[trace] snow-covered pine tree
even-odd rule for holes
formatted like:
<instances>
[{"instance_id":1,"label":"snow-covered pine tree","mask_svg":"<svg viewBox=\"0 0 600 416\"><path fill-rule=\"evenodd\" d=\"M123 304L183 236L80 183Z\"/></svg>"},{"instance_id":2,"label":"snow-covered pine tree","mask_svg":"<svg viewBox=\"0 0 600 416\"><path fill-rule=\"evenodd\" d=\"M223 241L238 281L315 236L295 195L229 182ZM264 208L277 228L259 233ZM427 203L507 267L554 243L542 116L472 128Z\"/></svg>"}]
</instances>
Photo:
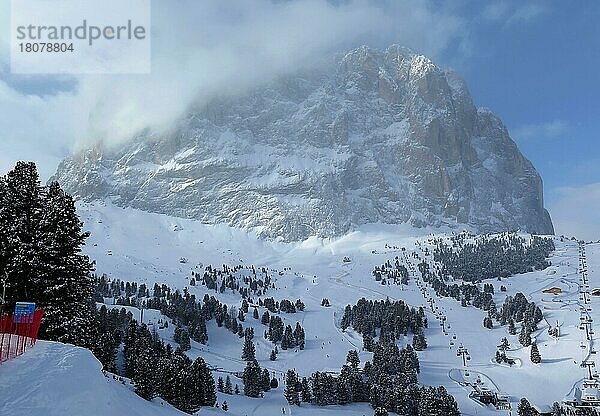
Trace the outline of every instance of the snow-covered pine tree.
<instances>
[{"instance_id":1,"label":"snow-covered pine tree","mask_svg":"<svg viewBox=\"0 0 600 416\"><path fill-rule=\"evenodd\" d=\"M92 303L93 283L90 275L92 265L88 258L80 253L88 233L82 232L82 225L77 216L73 199L64 192L56 182L45 188L41 186L35 163L18 162L13 170L0 180L0 269L7 277L7 299L9 306L16 301L31 301L47 310L40 331L41 337L93 347Z\"/></svg>"},{"instance_id":2,"label":"snow-covered pine tree","mask_svg":"<svg viewBox=\"0 0 600 416\"><path fill-rule=\"evenodd\" d=\"M258 363L255 359L251 359L248 363L244 370L243 377L243 386L245 395L251 397L259 397L261 390L261 380L262 374L261 369Z\"/></svg>"},{"instance_id":3,"label":"snow-covered pine tree","mask_svg":"<svg viewBox=\"0 0 600 416\"><path fill-rule=\"evenodd\" d=\"M135 347L136 353L134 358L135 364L133 379L135 386L135 390L137 394L147 400L151 400L157 394L155 364L156 357L152 353L150 337L142 336L138 336L135 342Z\"/></svg>"},{"instance_id":4,"label":"snow-covered pine tree","mask_svg":"<svg viewBox=\"0 0 600 416\"><path fill-rule=\"evenodd\" d=\"M209 368L201 357L198 357L193 363L190 370L191 375L189 384L189 388L191 388L191 404L190 409L194 412L198 410L201 406L214 406L216 401L215 384L214 379ZM229 383L229 391L231 388L231 382L227 376ZM226 385L224 390L228 389Z\"/></svg>"},{"instance_id":5,"label":"snow-covered pine tree","mask_svg":"<svg viewBox=\"0 0 600 416\"><path fill-rule=\"evenodd\" d=\"M508 323L509 327L508 328L508 333L511 335L516 335L516 331L515 322L513 318L511 318L513 317L509 318Z\"/></svg>"},{"instance_id":6,"label":"snow-covered pine tree","mask_svg":"<svg viewBox=\"0 0 600 416\"><path fill-rule=\"evenodd\" d=\"M39 285L39 277L43 269L39 258L42 250L40 238L40 222L43 211L43 191L35 163L17 162L16 166L3 177L0 177L0 272L3 278L6 276L6 300L10 309L15 301L37 301L37 296L44 290Z\"/></svg>"},{"instance_id":7,"label":"snow-covered pine tree","mask_svg":"<svg viewBox=\"0 0 600 416\"><path fill-rule=\"evenodd\" d=\"M180 347L183 351L187 351L192 348L191 347L190 338L188 331L184 328L179 325L175 328L174 333L173 340L178 343Z\"/></svg>"},{"instance_id":8,"label":"snow-covered pine tree","mask_svg":"<svg viewBox=\"0 0 600 416\"><path fill-rule=\"evenodd\" d=\"M224 393L227 394L231 395L233 392L232 384L231 379L229 375L227 375L225 381L224 389Z\"/></svg>"},{"instance_id":9,"label":"snow-covered pine tree","mask_svg":"<svg viewBox=\"0 0 600 416\"><path fill-rule=\"evenodd\" d=\"M300 395L301 401L307 403L311 403L312 399L312 397L308 381L306 377L303 377L301 381L301 390Z\"/></svg>"},{"instance_id":10,"label":"snow-covered pine tree","mask_svg":"<svg viewBox=\"0 0 600 416\"><path fill-rule=\"evenodd\" d=\"M270 381L271 381L269 372L266 368L262 370L261 383L261 390L266 392L270 390Z\"/></svg>"},{"instance_id":11,"label":"snow-covered pine tree","mask_svg":"<svg viewBox=\"0 0 600 416\"><path fill-rule=\"evenodd\" d=\"M531 345L530 354L530 358L532 362L532 363L537 364L541 363L541 356L539 352L539 350L536 343L534 341Z\"/></svg>"},{"instance_id":12,"label":"snow-covered pine tree","mask_svg":"<svg viewBox=\"0 0 600 416\"><path fill-rule=\"evenodd\" d=\"M81 254L81 248L89 234L82 231L82 224L77 215L74 200L61 189L57 182L49 184L47 192L43 199L43 211L40 223L40 243L43 249L39 260L43 266L43 270L39 277L38 290L44 291L38 294L38 302L45 307L45 315L41 326L42 335L50 339L91 347L93 338L93 314L95 306L92 300L94 282L91 273L93 267L88 257Z\"/></svg>"},{"instance_id":13,"label":"snow-covered pine tree","mask_svg":"<svg viewBox=\"0 0 600 416\"><path fill-rule=\"evenodd\" d=\"M554 402L552 406L552 416L560 416L563 414L561 408L560 404L558 402Z\"/></svg>"},{"instance_id":14,"label":"snow-covered pine tree","mask_svg":"<svg viewBox=\"0 0 600 416\"><path fill-rule=\"evenodd\" d=\"M518 406L517 410L517 414L520 416L537 416L538 414L534 407L530 404L526 398L522 398Z\"/></svg>"},{"instance_id":15,"label":"snow-covered pine tree","mask_svg":"<svg viewBox=\"0 0 600 416\"><path fill-rule=\"evenodd\" d=\"M281 341L281 347L284 351L288 348L292 348L295 346L293 333L292 329L290 325L287 325L284 332L283 337Z\"/></svg>"},{"instance_id":16,"label":"snow-covered pine tree","mask_svg":"<svg viewBox=\"0 0 600 416\"><path fill-rule=\"evenodd\" d=\"M297 322L294 330L293 333L294 346L298 346L301 350L303 350L305 345L305 334L304 330L300 324L301 323Z\"/></svg>"},{"instance_id":17,"label":"snow-covered pine tree","mask_svg":"<svg viewBox=\"0 0 600 416\"><path fill-rule=\"evenodd\" d=\"M360 363L360 359L356 350L351 350L347 353L346 362L346 363L350 365L353 368L358 368L358 367Z\"/></svg>"},{"instance_id":18,"label":"snow-covered pine tree","mask_svg":"<svg viewBox=\"0 0 600 416\"><path fill-rule=\"evenodd\" d=\"M382 407L378 407L375 409L374 416L388 416L388 410Z\"/></svg>"},{"instance_id":19,"label":"snow-covered pine tree","mask_svg":"<svg viewBox=\"0 0 600 416\"><path fill-rule=\"evenodd\" d=\"M285 381L284 397L286 398L287 402L291 405L300 405L300 399L297 386L298 384L298 376L293 370L289 369L286 374Z\"/></svg>"},{"instance_id":20,"label":"snow-covered pine tree","mask_svg":"<svg viewBox=\"0 0 600 416\"><path fill-rule=\"evenodd\" d=\"M241 358L246 361L251 361L255 359L255 348L254 344L249 336L246 336L244 342Z\"/></svg>"},{"instance_id":21,"label":"snow-covered pine tree","mask_svg":"<svg viewBox=\"0 0 600 416\"><path fill-rule=\"evenodd\" d=\"M492 329L493 328L493 324L492 319L488 316L489 317L485 317L483 321L483 326L488 329Z\"/></svg>"},{"instance_id":22,"label":"snow-covered pine tree","mask_svg":"<svg viewBox=\"0 0 600 416\"><path fill-rule=\"evenodd\" d=\"M277 389L279 384L276 377L272 377L270 381L270 388L272 389Z\"/></svg>"},{"instance_id":23,"label":"snow-covered pine tree","mask_svg":"<svg viewBox=\"0 0 600 416\"><path fill-rule=\"evenodd\" d=\"M422 331L417 332L419 333L414 334L412 344L414 350L418 351L422 351L426 349L427 347L427 343L424 335Z\"/></svg>"},{"instance_id":24,"label":"snow-covered pine tree","mask_svg":"<svg viewBox=\"0 0 600 416\"><path fill-rule=\"evenodd\" d=\"M526 324L523 324L519 336L519 341L522 345L526 347L530 345L531 345L532 341L529 328Z\"/></svg>"},{"instance_id":25,"label":"snow-covered pine tree","mask_svg":"<svg viewBox=\"0 0 600 416\"><path fill-rule=\"evenodd\" d=\"M171 358L168 376L163 385L167 388L166 397L161 394L161 397L165 398L170 404L183 411L191 413L197 409L197 405L198 395L191 389L196 386L189 385L193 379L190 367L191 361L183 352L178 349Z\"/></svg>"}]
</instances>

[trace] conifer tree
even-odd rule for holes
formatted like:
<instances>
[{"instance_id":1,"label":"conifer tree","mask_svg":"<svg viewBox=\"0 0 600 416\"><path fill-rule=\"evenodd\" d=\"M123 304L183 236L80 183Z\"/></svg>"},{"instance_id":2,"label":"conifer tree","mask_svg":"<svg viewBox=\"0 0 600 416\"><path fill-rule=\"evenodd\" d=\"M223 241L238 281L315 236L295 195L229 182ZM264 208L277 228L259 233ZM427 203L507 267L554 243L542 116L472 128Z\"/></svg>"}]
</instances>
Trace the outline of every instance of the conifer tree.
<instances>
[{"instance_id":1,"label":"conifer tree","mask_svg":"<svg viewBox=\"0 0 600 416\"><path fill-rule=\"evenodd\" d=\"M229 375L226 376L226 377L224 389L224 393L227 394L231 395L233 392L232 384L231 379Z\"/></svg>"},{"instance_id":2,"label":"conifer tree","mask_svg":"<svg viewBox=\"0 0 600 416\"><path fill-rule=\"evenodd\" d=\"M17 162L16 166L3 177L0 177L0 269L3 279L6 275L6 299L8 308L12 309L14 302L26 300L37 301L37 296L44 290L39 285L38 277L44 271L39 259L42 251L40 223L44 209L42 201L43 190L36 167L34 163Z\"/></svg>"},{"instance_id":3,"label":"conifer tree","mask_svg":"<svg viewBox=\"0 0 600 416\"><path fill-rule=\"evenodd\" d=\"M92 301L93 281L90 274L93 268L89 258L81 254L81 248L89 234L82 231L82 224L77 216L74 201L55 183L42 188L35 163L18 162L13 170L0 179L0 273L6 276L6 296L9 309L17 301L30 301L46 309L40 332L40 337L93 348L94 335L92 322L95 306Z\"/></svg>"},{"instance_id":4,"label":"conifer tree","mask_svg":"<svg viewBox=\"0 0 600 416\"><path fill-rule=\"evenodd\" d=\"M152 352L150 344L151 340L145 336L139 336L136 340L135 346L136 354L134 358L136 364L134 369L133 378L136 393L140 396L147 400L151 400L155 396L157 391L155 371L154 366L156 358Z\"/></svg>"},{"instance_id":5,"label":"conifer tree","mask_svg":"<svg viewBox=\"0 0 600 416\"><path fill-rule=\"evenodd\" d=\"M375 409L374 416L388 416L388 410L382 407L378 407Z\"/></svg>"},{"instance_id":6,"label":"conifer tree","mask_svg":"<svg viewBox=\"0 0 600 416\"><path fill-rule=\"evenodd\" d=\"M254 359L249 361L245 369L243 374L244 394L250 397L259 397L261 390L261 382L262 374L261 369L257 361Z\"/></svg>"},{"instance_id":7,"label":"conifer tree","mask_svg":"<svg viewBox=\"0 0 600 416\"><path fill-rule=\"evenodd\" d=\"M311 403L312 399L311 393L308 381L306 377L303 377L301 381L301 401L307 403Z\"/></svg>"},{"instance_id":8,"label":"conifer tree","mask_svg":"<svg viewBox=\"0 0 600 416\"><path fill-rule=\"evenodd\" d=\"M174 335L173 340L179 344L180 348L184 351L191 349L190 337L187 330L182 327L183 326L178 325L175 329L174 331Z\"/></svg>"},{"instance_id":9,"label":"conifer tree","mask_svg":"<svg viewBox=\"0 0 600 416\"><path fill-rule=\"evenodd\" d=\"M198 357L193 363L190 370L191 374L190 380L188 388L192 388L192 404L189 409L193 412L197 411L202 406L213 406L216 401L215 384L214 379L209 368L201 357Z\"/></svg>"},{"instance_id":10,"label":"conifer tree","mask_svg":"<svg viewBox=\"0 0 600 416\"><path fill-rule=\"evenodd\" d=\"M485 317L483 321L483 326L488 329L492 329L493 328L493 324L492 319L488 316L489 317Z\"/></svg>"},{"instance_id":11,"label":"conifer tree","mask_svg":"<svg viewBox=\"0 0 600 416\"><path fill-rule=\"evenodd\" d=\"M94 334L91 332L93 315L95 306L92 301L94 284L91 274L93 267L88 257L81 254L81 248L89 234L82 230L83 225L77 215L74 200L61 189L57 182L50 184L42 202L44 208L40 222L40 243L43 248L39 260L43 266L43 271L40 275L37 290L41 290L37 300L45 309L42 331L43 337L84 346L91 346Z\"/></svg>"},{"instance_id":12,"label":"conifer tree","mask_svg":"<svg viewBox=\"0 0 600 416\"><path fill-rule=\"evenodd\" d=\"M508 330L508 331L510 335L516 335L516 329L514 319L511 317L508 322L509 325Z\"/></svg>"},{"instance_id":13,"label":"conifer tree","mask_svg":"<svg viewBox=\"0 0 600 416\"><path fill-rule=\"evenodd\" d=\"M255 359L255 347L250 337L246 335L244 342L241 358L246 361L251 361Z\"/></svg>"},{"instance_id":14,"label":"conifer tree","mask_svg":"<svg viewBox=\"0 0 600 416\"><path fill-rule=\"evenodd\" d=\"M422 331L417 332L413 337L412 345L415 351L422 351L426 349L427 347L427 343L424 335Z\"/></svg>"},{"instance_id":15,"label":"conifer tree","mask_svg":"<svg viewBox=\"0 0 600 416\"><path fill-rule=\"evenodd\" d=\"M519 341L522 345L526 347L530 345L531 345L532 341L531 339L529 327L523 323L519 337Z\"/></svg>"},{"instance_id":16,"label":"conifer tree","mask_svg":"<svg viewBox=\"0 0 600 416\"><path fill-rule=\"evenodd\" d=\"M537 345L534 341L531 345L530 354L530 358L532 362L532 363L537 364L541 363L541 356L538 349Z\"/></svg>"},{"instance_id":17,"label":"conifer tree","mask_svg":"<svg viewBox=\"0 0 600 416\"><path fill-rule=\"evenodd\" d=\"M285 383L284 396L290 405L300 405L300 399L297 386L298 384L298 376L293 370L289 369L286 374Z\"/></svg>"},{"instance_id":18,"label":"conifer tree","mask_svg":"<svg viewBox=\"0 0 600 416\"><path fill-rule=\"evenodd\" d=\"M522 398L518 406L517 410L517 414L520 416L534 416L538 415L538 413L528 401L527 399L523 398Z\"/></svg>"},{"instance_id":19,"label":"conifer tree","mask_svg":"<svg viewBox=\"0 0 600 416\"><path fill-rule=\"evenodd\" d=\"M261 390L267 392L265 391L269 391L271 387L270 384L271 379L270 378L269 372L266 368L262 370L261 383Z\"/></svg>"}]
</instances>

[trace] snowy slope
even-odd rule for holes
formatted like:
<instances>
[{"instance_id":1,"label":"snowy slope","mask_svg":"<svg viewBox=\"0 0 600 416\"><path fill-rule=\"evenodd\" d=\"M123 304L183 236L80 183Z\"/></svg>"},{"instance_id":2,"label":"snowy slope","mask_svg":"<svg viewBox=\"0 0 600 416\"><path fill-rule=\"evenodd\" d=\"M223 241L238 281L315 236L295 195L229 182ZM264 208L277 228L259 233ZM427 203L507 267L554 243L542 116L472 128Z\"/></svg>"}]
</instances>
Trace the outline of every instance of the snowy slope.
<instances>
[{"instance_id":1,"label":"snowy slope","mask_svg":"<svg viewBox=\"0 0 600 416\"><path fill-rule=\"evenodd\" d=\"M495 302L500 308L506 296L520 291L542 308L545 319L534 334L542 356L542 364L532 364L529 359L529 348L521 348L516 336L508 335L506 326L486 330L481 324L486 313L473 307L464 308L452 298L436 298L432 289L427 289L425 298L417 286L418 274L411 271L408 286L381 285L372 278L373 267L397 256L413 270L418 260L410 258L413 251L423 256L423 250L430 246L426 229L381 225L363 226L357 231L336 239L310 239L296 244L265 240L239 229L202 224L194 221L120 208L108 203L80 204L79 211L86 228L92 232L85 250L97 263L97 271L115 278L149 284L165 283L174 288L186 288L200 298L207 292L231 306L240 306L238 293L208 291L204 286L188 286L191 270L197 271L209 264L252 265L268 267L275 279L275 287L266 293L276 299L301 299L307 305L304 312L279 314L286 324L301 323L306 332L306 349L281 351L275 362L268 359L272 345L261 336L266 327L249 314L242 325L254 327L258 361L281 381L279 388L266 393L264 400L218 393L218 402L228 401L230 415L281 415L283 410L294 415L369 415L372 411L367 404L320 408L310 405L288 408L283 396L281 377L288 368L295 368L302 377L318 370L339 371L349 349L358 349L362 363L372 355L362 350L362 338L351 330L341 331L339 323L345 304L354 304L359 298L403 300L412 305L426 307L429 327L425 332L429 349L418 353L421 366L420 383L445 386L457 400L463 415L495 415L503 413L483 406L468 398L470 390L464 383L475 383L479 377L482 384L509 397L514 407L521 396L538 405L550 405L574 394L574 390L586 373L578 366L583 358L595 356L596 334L592 343L582 343L586 333L579 328L581 306L596 321L600 320L597 296L584 306L579 296L578 247L577 242L555 240L557 251L550 257L553 265L546 269L491 282L496 289ZM80 405L83 401L109 415L139 410L139 414L180 414L171 408L143 401L127 388L102 376L99 363L87 351L59 344L41 343L17 360L0 367L0 414L9 414L25 400L21 389L34 391L30 404L36 407L20 414L47 414L48 398L58 391L65 391L52 407ZM242 387L242 381L231 373L242 371L245 364L241 358L241 340L210 320L207 325L209 340L206 346L192 341L191 357L202 356L215 371L214 377L231 375L233 383ZM586 245L591 288L600 287L600 244ZM506 354L518 363L512 367L495 364L493 357L502 337L508 337L512 348ZM468 348L471 358L466 375L455 350L461 344ZM157 311L145 310L144 323L151 323L165 318ZM547 334L548 324L555 325L558 320L561 336L557 341ZM173 325L158 332L168 342L172 343ZM542 290L558 286L564 292L558 295L546 294ZM438 318L444 314L449 335L444 335ZM202 409L201 414L225 414L219 409ZM327 296L332 307L321 307L321 300ZM42 382L31 381L34 374L43 374ZM500 283L508 288L506 294L499 291ZM137 309L129 306L135 317L140 317ZM435 308L431 309L428 298L434 298ZM410 335L399 343L412 342ZM341 262L346 255L351 262ZM184 256L189 262L179 263Z\"/></svg>"},{"instance_id":2,"label":"snowy slope","mask_svg":"<svg viewBox=\"0 0 600 416\"><path fill-rule=\"evenodd\" d=\"M280 314L287 325L300 321L306 331L307 342L305 351L282 351L274 363L268 359L272 345L261 337L265 327L249 315L243 325L255 327L257 355L260 364L280 377L287 368L296 368L300 375L307 376L317 370L338 371L349 349L359 350L362 363L370 357L370 353L361 351L362 338L351 330L341 331L339 324L345 304L353 304L361 297L376 299L402 299L414 306L429 306L416 284L418 276L412 272L408 286L383 286L370 275L374 267L397 256L414 267L418 261L410 258L411 252L421 253L429 245L427 229L382 225L363 226L359 230L336 239L311 239L296 243L284 243L261 239L251 233L221 225L215 226L178 218L119 208L107 203L80 204L79 210L86 227L93 232L85 251L97 261L98 272L117 278L152 284L156 282L182 289L186 287L200 299L207 291L204 286L188 287L190 272L206 265L235 264L263 266L276 270L276 288L266 294L277 299L302 299L307 310L294 314ZM579 277L577 273L578 251L577 243L555 239L557 249L551 259L553 266L549 269L511 277L500 282L492 281L496 289L495 302L500 308L506 296L520 291L543 308L544 318L538 331L532 335L537 341L543 360L538 366L529 361L529 348L520 348L517 337L508 335L506 327L495 326L491 331L481 326L485 313L472 307L464 308L452 298L435 299L436 311L428 310L429 328L425 331L429 348L419 354L422 369L419 379L423 384L444 385L456 398L463 414L498 414L468 398L469 389L463 386L464 382L475 382L478 377L484 385L510 397L514 404L523 396L540 405L551 404L573 394L575 385L585 376L579 364L589 350L580 348L585 335L579 328ZM192 342L191 357L202 356L211 365L228 372L241 371L243 366L240 338L215 325L214 321L208 323L209 341L206 346ZM282 393L281 386L261 401L238 396L220 396L219 401L228 400L232 414L281 414ZM600 288L600 245L588 245L591 286ZM513 368L493 363L496 347L504 336L509 338L511 349L507 354L518 362ZM465 376L455 348L462 343L471 354L469 377ZM292 409L295 414L335 414L332 408L319 408L303 405L303 409ZM239 295L228 292L221 294L209 291L230 306L239 306ZM372 412L366 406L351 405L344 407L344 413L360 415ZM560 322L561 336L557 341L547 335L547 322L554 325ZM448 337L443 334L436 317L443 313L450 327ZM542 290L556 285L564 291L561 295L544 294ZM323 297L328 297L333 306L325 308L320 305ZM168 340L172 337L171 327L160 334ZM156 321L159 316L145 315L145 321ZM593 297L590 315L596 317L593 306L598 299ZM507 287L506 294L499 291L500 283ZM434 291L428 288L427 297L435 297ZM453 334L457 337L452 347L449 342ZM189 260L185 265L179 262L181 256ZM344 256L350 257L350 264L341 261ZM233 382L242 385L241 380L233 378Z\"/></svg>"},{"instance_id":3,"label":"snowy slope","mask_svg":"<svg viewBox=\"0 0 600 416\"><path fill-rule=\"evenodd\" d=\"M35 346L16 359L3 363L0 367L0 414L15 416L64 416L68 415L105 416L181 416L185 414L164 403L146 401L135 394L132 390L110 376L106 377L102 372L102 365L88 350L70 345L45 341L38 341Z\"/></svg>"}]
</instances>

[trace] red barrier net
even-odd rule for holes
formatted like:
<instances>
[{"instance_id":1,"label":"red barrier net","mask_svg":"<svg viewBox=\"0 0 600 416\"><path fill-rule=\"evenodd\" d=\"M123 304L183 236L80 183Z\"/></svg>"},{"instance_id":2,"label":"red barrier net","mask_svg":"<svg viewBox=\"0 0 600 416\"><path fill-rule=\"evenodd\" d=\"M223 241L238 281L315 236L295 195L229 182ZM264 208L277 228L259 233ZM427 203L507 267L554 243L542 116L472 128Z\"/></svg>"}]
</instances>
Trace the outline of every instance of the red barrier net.
<instances>
[{"instance_id":1,"label":"red barrier net","mask_svg":"<svg viewBox=\"0 0 600 416\"><path fill-rule=\"evenodd\" d=\"M44 309L36 309L33 314L15 315L5 315L0 318L0 363L11 359L22 354L27 349L33 346L37 340L38 332L42 317L44 313Z\"/></svg>"}]
</instances>

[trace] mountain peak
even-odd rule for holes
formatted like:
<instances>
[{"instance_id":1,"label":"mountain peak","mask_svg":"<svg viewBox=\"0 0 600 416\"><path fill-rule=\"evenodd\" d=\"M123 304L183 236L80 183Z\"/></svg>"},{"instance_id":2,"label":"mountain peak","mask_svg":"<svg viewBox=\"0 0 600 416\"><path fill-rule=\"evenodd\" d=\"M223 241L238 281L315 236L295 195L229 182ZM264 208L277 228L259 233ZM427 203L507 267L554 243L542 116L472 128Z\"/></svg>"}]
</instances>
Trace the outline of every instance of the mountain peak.
<instances>
[{"instance_id":1,"label":"mountain peak","mask_svg":"<svg viewBox=\"0 0 600 416\"><path fill-rule=\"evenodd\" d=\"M96 152L90 157L66 159L60 166L56 176L70 192L85 200L110 198L120 205L246 228L257 227L264 236L295 240L311 235L336 236L364 223L409 223L416 226L469 225L483 232L519 229L537 233L553 233L552 222L544 209L541 179L530 162L522 156L499 118L474 106L465 83L455 72L440 69L428 58L395 44L382 51L362 45L339 58L337 68L318 73L290 75L236 97L212 101L188 115L170 135L152 141L138 138L118 148Z\"/></svg>"}]
</instances>

